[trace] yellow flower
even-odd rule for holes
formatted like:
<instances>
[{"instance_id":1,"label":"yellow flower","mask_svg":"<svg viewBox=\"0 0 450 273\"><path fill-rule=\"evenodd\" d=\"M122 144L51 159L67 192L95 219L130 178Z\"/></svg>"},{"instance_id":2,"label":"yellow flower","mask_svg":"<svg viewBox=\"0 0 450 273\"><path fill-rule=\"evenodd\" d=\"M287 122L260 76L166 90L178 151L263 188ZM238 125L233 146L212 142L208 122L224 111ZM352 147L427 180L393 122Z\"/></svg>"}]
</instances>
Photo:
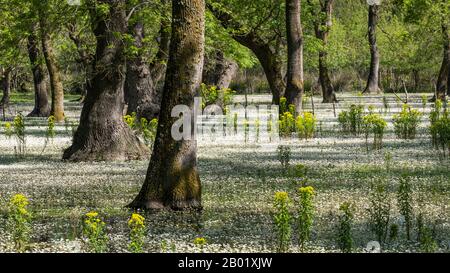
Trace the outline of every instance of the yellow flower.
<instances>
[{"instance_id":1,"label":"yellow flower","mask_svg":"<svg viewBox=\"0 0 450 273\"><path fill-rule=\"evenodd\" d=\"M11 205L12 205L18 208L24 208L29 205L29 201L27 197L25 195L21 194L17 194L13 196L10 201Z\"/></svg>"},{"instance_id":2,"label":"yellow flower","mask_svg":"<svg viewBox=\"0 0 450 273\"><path fill-rule=\"evenodd\" d=\"M139 214L137 213L133 213L131 217L128 222L128 226L131 228L145 227L143 226L145 226L144 222L145 218Z\"/></svg>"},{"instance_id":3,"label":"yellow flower","mask_svg":"<svg viewBox=\"0 0 450 273\"><path fill-rule=\"evenodd\" d=\"M202 246L206 244L207 242L208 241L204 238L202 237L198 237L194 239L194 244L197 245Z\"/></svg>"},{"instance_id":4,"label":"yellow flower","mask_svg":"<svg viewBox=\"0 0 450 273\"><path fill-rule=\"evenodd\" d=\"M300 187L299 190L300 193L305 193L311 195L315 194L314 193L314 188L310 186L306 186L308 187Z\"/></svg>"},{"instance_id":5,"label":"yellow flower","mask_svg":"<svg viewBox=\"0 0 450 273\"><path fill-rule=\"evenodd\" d=\"M11 123L10 122L6 122L4 125L5 128L7 129L11 129Z\"/></svg>"},{"instance_id":6,"label":"yellow flower","mask_svg":"<svg viewBox=\"0 0 450 273\"><path fill-rule=\"evenodd\" d=\"M284 202L288 200L288 193L286 192L276 192L274 198L275 196L275 200Z\"/></svg>"},{"instance_id":7,"label":"yellow flower","mask_svg":"<svg viewBox=\"0 0 450 273\"><path fill-rule=\"evenodd\" d=\"M98 213L94 211L93 211L86 213L86 217L91 218L96 218L98 215Z\"/></svg>"}]
</instances>

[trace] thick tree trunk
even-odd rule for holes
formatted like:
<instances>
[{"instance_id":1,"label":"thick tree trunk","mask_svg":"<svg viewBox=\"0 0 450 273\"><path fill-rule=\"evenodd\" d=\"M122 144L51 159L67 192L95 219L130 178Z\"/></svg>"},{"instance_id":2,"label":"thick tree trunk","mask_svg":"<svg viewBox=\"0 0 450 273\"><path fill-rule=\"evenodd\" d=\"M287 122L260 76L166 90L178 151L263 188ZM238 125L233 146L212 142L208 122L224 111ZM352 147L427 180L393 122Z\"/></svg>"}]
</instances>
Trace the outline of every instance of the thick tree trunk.
<instances>
[{"instance_id":1,"label":"thick tree trunk","mask_svg":"<svg viewBox=\"0 0 450 273\"><path fill-rule=\"evenodd\" d=\"M63 159L75 161L127 160L144 158L149 152L147 147L136 137L132 131L123 121L124 93L123 93L126 65L123 49L123 42L119 34L124 34L127 29L125 10L125 0L99 0L98 3L110 5L109 15L105 18L96 16L95 10L91 10L94 23L93 27L97 42L96 54L94 65L94 74L90 83L80 119L80 124L75 134L72 146L64 151Z\"/></svg>"},{"instance_id":2,"label":"thick tree trunk","mask_svg":"<svg viewBox=\"0 0 450 273\"><path fill-rule=\"evenodd\" d=\"M8 67L9 68L4 69L3 72L2 83L2 87L3 95L1 100L0 101L0 108L7 108L7 105L8 107L10 101L11 85L11 75L12 69Z\"/></svg>"},{"instance_id":3,"label":"thick tree trunk","mask_svg":"<svg viewBox=\"0 0 450 273\"><path fill-rule=\"evenodd\" d=\"M145 182L139 194L129 206L134 208L155 209L163 208L180 209L201 209L201 186L197 168L197 160L196 156L197 144L195 139L175 141L171 134L171 127L178 118L171 117L171 110L177 105L185 105L193 109L195 92L197 92L201 79L202 73L204 46L204 34L205 12L203 0L174 0L172 6L173 11L172 32L169 61L167 71L157 135Z\"/></svg>"},{"instance_id":4,"label":"thick tree trunk","mask_svg":"<svg viewBox=\"0 0 450 273\"><path fill-rule=\"evenodd\" d=\"M32 32L28 37L28 53L30 61L33 78L35 97L34 108L31 113L28 114L29 117L48 117L50 114L50 107L48 101L48 94L47 87L45 79L45 71L43 66L40 61L40 55L39 44L35 28Z\"/></svg>"},{"instance_id":5,"label":"thick tree trunk","mask_svg":"<svg viewBox=\"0 0 450 273\"><path fill-rule=\"evenodd\" d=\"M264 70L272 95L272 102L277 105L279 105L280 97L284 95L285 84L281 68L282 68L282 63L277 53L276 49L274 50L269 43L264 41L263 38L253 31L246 33L242 33L243 26L229 13L223 10L219 10L210 4L207 4L208 8L221 23L223 27L232 31L232 36L237 42L251 50L255 54Z\"/></svg>"},{"instance_id":6,"label":"thick tree trunk","mask_svg":"<svg viewBox=\"0 0 450 273\"><path fill-rule=\"evenodd\" d=\"M51 91L52 100L51 105L51 113L55 118L55 122L62 122L64 119L64 92L59 70L56 59L54 55L53 49L51 43L50 35L48 31L48 25L45 12L43 9L45 7L40 7L39 14L39 18L41 33L41 37L42 49L47 68L49 74Z\"/></svg>"},{"instance_id":7,"label":"thick tree trunk","mask_svg":"<svg viewBox=\"0 0 450 273\"><path fill-rule=\"evenodd\" d=\"M227 59L224 55L222 51L218 50L217 51L214 57L213 63L209 69L205 69L204 65L203 82L204 84L215 86L219 89L224 89L228 88L232 80L237 73L238 67L237 63L231 60ZM207 62L205 59L205 66Z\"/></svg>"},{"instance_id":8,"label":"thick tree trunk","mask_svg":"<svg viewBox=\"0 0 450 273\"><path fill-rule=\"evenodd\" d=\"M370 67L367 84L365 90L362 92L367 93L380 93L379 82L379 69L380 57L377 45L376 31L378 18L378 6L374 4L369 6L368 25L368 38L370 46L370 50L371 58Z\"/></svg>"},{"instance_id":9,"label":"thick tree trunk","mask_svg":"<svg viewBox=\"0 0 450 273\"><path fill-rule=\"evenodd\" d=\"M295 107L297 114L301 112L303 91L304 91L303 80L304 80L303 73L303 38L301 20L301 0L286 0L286 18L287 40L288 51L287 70L287 79L285 95L288 105L293 104Z\"/></svg>"},{"instance_id":10,"label":"thick tree trunk","mask_svg":"<svg viewBox=\"0 0 450 273\"><path fill-rule=\"evenodd\" d=\"M125 101L128 105L127 114L136 113L138 118L145 117L148 121L158 116L160 110L160 106L162 95L153 84L150 70L141 53L137 53L139 55L128 58L127 63L127 68L125 84ZM144 26L142 22L137 22L131 27L131 31L134 37L134 45L139 49L143 47L144 31Z\"/></svg>"}]
</instances>

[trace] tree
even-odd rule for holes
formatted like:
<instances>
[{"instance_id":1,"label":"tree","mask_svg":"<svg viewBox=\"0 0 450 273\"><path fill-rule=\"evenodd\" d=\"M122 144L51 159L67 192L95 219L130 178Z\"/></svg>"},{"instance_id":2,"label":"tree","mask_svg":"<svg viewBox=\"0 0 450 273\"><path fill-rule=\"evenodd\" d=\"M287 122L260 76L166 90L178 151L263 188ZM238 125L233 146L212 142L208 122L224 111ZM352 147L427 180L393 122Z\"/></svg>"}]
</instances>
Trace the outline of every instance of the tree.
<instances>
[{"instance_id":1,"label":"tree","mask_svg":"<svg viewBox=\"0 0 450 273\"><path fill-rule=\"evenodd\" d=\"M55 122L62 122L64 119L64 91L59 68L52 44L51 37L51 29L52 25L50 19L50 13L52 8L51 1L45 1L39 2L36 0L33 3L35 8L38 10L38 15L40 35L41 43L43 54L49 75L52 99L51 106L51 113L55 118Z\"/></svg>"},{"instance_id":2,"label":"tree","mask_svg":"<svg viewBox=\"0 0 450 273\"><path fill-rule=\"evenodd\" d=\"M3 95L1 100L0 101L0 108L7 108L9 104L10 100L11 86L11 76L12 68L10 67L5 67L7 68L2 68L2 75L3 73L2 80L2 85Z\"/></svg>"},{"instance_id":3,"label":"tree","mask_svg":"<svg viewBox=\"0 0 450 273\"><path fill-rule=\"evenodd\" d=\"M378 93L381 91L379 87L379 76L380 56L377 44L376 32L378 17L378 4L375 2L369 5L368 24L368 38L370 46L370 56L371 54L370 68L366 87L363 93Z\"/></svg>"},{"instance_id":4,"label":"tree","mask_svg":"<svg viewBox=\"0 0 450 273\"><path fill-rule=\"evenodd\" d=\"M307 0L309 10L313 18L314 30L316 38L321 41L321 47L319 51L319 79L323 95L323 102L328 103L337 102L335 92L329 74L329 70L327 60L328 53L327 51L327 47L330 29L332 25L332 9L334 0Z\"/></svg>"},{"instance_id":5,"label":"tree","mask_svg":"<svg viewBox=\"0 0 450 273\"><path fill-rule=\"evenodd\" d=\"M48 101L48 95L47 86L45 80L46 77L44 68L41 62L41 54L37 34L37 27L36 25L32 27L31 33L28 36L27 49L31 66L33 76L33 80L35 95L35 102L33 110L27 116L34 117L48 117L50 114L50 109Z\"/></svg>"},{"instance_id":6,"label":"tree","mask_svg":"<svg viewBox=\"0 0 450 273\"><path fill-rule=\"evenodd\" d=\"M279 105L280 97L284 95L285 86L284 77L282 71L282 61L280 57L280 48L282 37L278 31L271 29L276 27L270 26L266 31L267 38L262 35L260 30L267 21L276 21L272 24L276 25L279 23L276 19L276 11L280 6L277 0L275 3L270 2L269 8L267 16L257 16L256 22L252 22L253 26L249 26L242 23L227 9L222 7L217 1L211 1L206 3L208 8L221 23L223 27L229 31L231 36L238 42L252 51L258 59L263 69L269 85L272 95L272 103ZM244 7L238 6L242 9Z\"/></svg>"},{"instance_id":7,"label":"tree","mask_svg":"<svg viewBox=\"0 0 450 273\"><path fill-rule=\"evenodd\" d=\"M297 114L301 111L303 91L303 43L301 19L301 0L286 0L286 19L287 41L288 52L287 67L287 81L285 95L288 104L294 104Z\"/></svg>"},{"instance_id":8,"label":"tree","mask_svg":"<svg viewBox=\"0 0 450 273\"><path fill-rule=\"evenodd\" d=\"M97 42L93 73L93 77L88 86L87 95L82 109L79 126L75 133L72 145L64 151L63 159L75 161L118 160L140 159L148 155L148 148L140 141L123 121L124 96L123 91L125 76L126 64L122 36L127 32L127 22L125 8L126 0L100 0L88 2L90 10L93 31Z\"/></svg>"},{"instance_id":9,"label":"tree","mask_svg":"<svg viewBox=\"0 0 450 273\"><path fill-rule=\"evenodd\" d=\"M233 60L226 58L222 50L215 50L210 59L205 53L205 63L203 69L203 83L211 86L215 86L219 89L224 89L228 88L233 78L236 74L239 67L237 63Z\"/></svg>"},{"instance_id":10,"label":"tree","mask_svg":"<svg viewBox=\"0 0 450 273\"><path fill-rule=\"evenodd\" d=\"M129 206L133 208L156 209L164 208L179 209L201 209L201 185L197 167L197 144L195 139L184 139L177 141L171 136L171 128L176 120L171 114L173 107L177 105L185 105L193 109L194 103L194 97L199 88L202 72L204 53L204 43L205 9L203 0L173 0L172 5L172 32L168 63L156 139L147 174L143 187L135 199ZM182 118L188 118L184 115L192 115L192 113L184 113Z\"/></svg>"}]
</instances>

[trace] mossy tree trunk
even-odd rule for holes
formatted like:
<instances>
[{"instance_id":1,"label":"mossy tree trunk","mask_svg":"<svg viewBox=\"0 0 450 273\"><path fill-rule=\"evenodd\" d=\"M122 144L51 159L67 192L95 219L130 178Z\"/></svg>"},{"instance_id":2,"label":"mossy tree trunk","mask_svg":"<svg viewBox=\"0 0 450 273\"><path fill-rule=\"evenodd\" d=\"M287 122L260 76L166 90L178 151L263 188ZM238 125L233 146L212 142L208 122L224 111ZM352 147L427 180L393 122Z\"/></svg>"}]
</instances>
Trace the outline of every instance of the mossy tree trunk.
<instances>
[{"instance_id":1,"label":"mossy tree trunk","mask_svg":"<svg viewBox=\"0 0 450 273\"><path fill-rule=\"evenodd\" d=\"M109 4L109 15L98 14L94 6L91 10L94 34L97 42L93 73L93 78L89 82L87 94L81 113L80 124L75 134L72 146L64 151L63 159L75 161L129 160L145 158L149 153L148 149L135 135L123 120L124 95L123 91L126 71L126 63L124 53L124 44L120 35L127 33L127 26L125 8L125 0L97 0L97 4Z\"/></svg>"},{"instance_id":2,"label":"mossy tree trunk","mask_svg":"<svg viewBox=\"0 0 450 273\"><path fill-rule=\"evenodd\" d=\"M441 99L441 100L445 99L446 95L450 97L450 37L448 28L447 24L443 23L442 22L443 44L443 57L438 77L436 84L436 92L437 98Z\"/></svg>"},{"instance_id":3,"label":"mossy tree trunk","mask_svg":"<svg viewBox=\"0 0 450 273\"><path fill-rule=\"evenodd\" d=\"M51 113L55 118L55 122L60 122L64 121L64 92L60 72L51 42L51 37L49 31L49 27L46 16L45 6L39 6L39 24L41 33L41 37L42 49L45 61L49 75L51 91L52 102L51 103Z\"/></svg>"},{"instance_id":4,"label":"mossy tree trunk","mask_svg":"<svg viewBox=\"0 0 450 273\"><path fill-rule=\"evenodd\" d=\"M195 95L198 90L201 81L204 51L204 41L205 5L203 0L173 0L172 5L172 32L168 66L166 76L158 128L153 152L143 187L135 199L129 206L133 208L153 209L170 208L175 210L186 209L201 209L201 185L197 167L197 144L195 139L175 141L171 134L171 127L178 118L171 117L171 111L175 105L186 105L193 109Z\"/></svg>"},{"instance_id":5,"label":"mossy tree trunk","mask_svg":"<svg viewBox=\"0 0 450 273\"><path fill-rule=\"evenodd\" d=\"M31 66L33 77L34 89L35 93L34 108L27 116L34 117L48 117L50 114L50 108L48 100L48 92L45 77L46 79L45 70L41 61L41 54L38 40L36 27L32 27L34 28L28 37L28 43L27 48Z\"/></svg>"},{"instance_id":6,"label":"mossy tree trunk","mask_svg":"<svg viewBox=\"0 0 450 273\"><path fill-rule=\"evenodd\" d=\"M287 67L287 79L285 95L288 105L294 104L297 114L301 112L302 102L302 98L304 89L303 60L303 38L301 20L301 0L286 0L286 19L287 41L288 52Z\"/></svg>"}]
</instances>

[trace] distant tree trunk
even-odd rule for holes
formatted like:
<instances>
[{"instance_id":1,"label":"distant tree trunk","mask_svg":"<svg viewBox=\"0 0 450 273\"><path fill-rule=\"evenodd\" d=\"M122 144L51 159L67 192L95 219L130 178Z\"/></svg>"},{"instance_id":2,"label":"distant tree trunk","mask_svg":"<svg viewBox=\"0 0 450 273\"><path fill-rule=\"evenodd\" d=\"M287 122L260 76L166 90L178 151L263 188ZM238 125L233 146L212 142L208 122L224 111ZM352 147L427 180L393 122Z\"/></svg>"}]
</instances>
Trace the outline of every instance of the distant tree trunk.
<instances>
[{"instance_id":1,"label":"distant tree trunk","mask_svg":"<svg viewBox=\"0 0 450 273\"><path fill-rule=\"evenodd\" d=\"M368 38L370 46L370 50L371 58L370 67L367 84L365 89L362 93L380 93L379 82L379 69L380 57L377 45L376 31L378 18L378 5L372 4L374 5L369 5L368 26Z\"/></svg>"},{"instance_id":2,"label":"distant tree trunk","mask_svg":"<svg viewBox=\"0 0 450 273\"><path fill-rule=\"evenodd\" d=\"M93 78L89 82L87 95L82 109L79 126L74 136L73 145L64 151L63 159L74 161L130 160L143 158L149 154L148 148L136 137L132 131L123 121L124 94L123 92L126 66L123 41L120 34L126 33L127 27L125 8L125 0L97 0L98 3L110 5L108 16L100 16L96 14L95 8L91 9L93 29L97 42L96 54L94 64Z\"/></svg>"},{"instance_id":3,"label":"distant tree trunk","mask_svg":"<svg viewBox=\"0 0 450 273\"><path fill-rule=\"evenodd\" d=\"M10 100L11 86L11 75L12 69L9 67L5 69L3 69L2 87L3 93L3 94L2 98L0 102L0 108L6 108L9 104Z\"/></svg>"},{"instance_id":4,"label":"distant tree trunk","mask_svg":"<svg viewBox=\"0 0 450 273\"><path fill-rule=\"evenodd\" d=\"M155 88L157 88L158 84L165 74L169 52L170 40L170 20L166 19L167 18L162 18L161 20L159 33L158 44L159 44L158 51L155 57L152 61L150 66L150 70L152 78Z\"/></svg>"},{"instance_id":5,"label":"distant tree trunk","mask_svg":"<svg viewBox=\"0 0 450 273\"><path fill-rule=\"evenodd\" d=\"M436 93L438 98L442 100L446 98L446 94L450 96L450 40L448 26L444 23L442 24L443 42L443 58L440 69L438 77L436 84ZM435 98L431 99L435 101Z\"/></svg>"},{"instance_id":6,"label":"distant tree trunk","mask_svg":"<svg viewBox=\"0 0 450 273\"><path fill-rule=\"evenodd\" d=\"M155 87L152 79L150 70L141 52L139 52L137 56L129 57L127 60L127 68L125 84L125 101L128 105L127 114L136 113L138 118L145 117L148 121L158 116L159 110L160 110L161 94ZM134 37L134 44L138 49L142 49L144 36L144 26L142 22L137 22L131 27L130 31Z\"/></svg>"},{"instance_id":7,"label":"distant tree trunk","mask_svg":"<svg viewBox=\"0 0 450 273\"><path fill-rule=\"evenodd\" d=\"M28 53L30 61L33 78L35 97L34 108L31 113L28 114L28 116L33 117L48 117L50 114L50 107L48 101L48 94L47 87L45 79L46 77L44 68L40 61L40 52L38 39L36 35L36 28L34 28L32 32L28 37Z\"/></svg>"},{"instance_id":8,"label":"distant tree trunk","mask_svg":"<svg viewBox=\"0 0 450 273\"><path fill-rule=\"evenodd\" d=\"M272 94L272 102L277 105L279 105L280 97L284 95L285 84L282 72L282 63L278 55L277 48L273 48L272 46L256 33L252 31L245 33L240 32L245 28L229 13L223 10L219 10L212 5L207 3L208 8L221 23L223 27L232 31L231 35L237 42L251 50L255 54L263 68L266 77Z\"/></svg>"},{"instance_id":9,"label":"distant tree trunk","mask_svg":"<svg viewBox=\"0 0 450 273\"><path fill-rule=\"evenodd\" d=\"M194 104L194 97L201 81L204 51L204 34L205 12L203 0L174 0L172 6L172 35L169 58L159 122L154 148L144 184L139 194L129 206L135 208L151 209L170 208L175 210L184 209L201 209L201 185L197 167L197 144L195 139L175 141L171 135L171 127L178 118L171 117L171 111L175 105L186 105L192 109Z\"/></svg>"},{"instance_id":10,"label":"distant tree trunk","mask_svg":"<svg viewBox=\"0 0 450 273\"><path fill-rule=\"evenodd\" d=\"M83 70L86 75L85 83L83 87L81 96L79 99L80 102L83 103L87 94L87 90L86 87L89 83L88 82L91 76L92 72L92 67L93 69L92 62L94 57L93 54L90 54L83 44L83 41L79 34L76 33L76 23L71 23L67 25L69 38L73 41L77 49L78 56L77 62L81 65Z\"/></svg>"},{"instance_id":11,"label":"distant tree trunk","mask_svg":"<svg viewBox=\"0 0 450 273\"><path fill-rule=\"evenodd\" d=\"M301 21L301 0L286 0L286 18L287 40L288 51L287 70L287 79L285 95L288 105L293 104L295 107L297 114L301 112L303 91L304 91L303 76L303 35Z\"/></svg>"},{"instance_id":12,"label":"distant tree trunk","mask_svg":"<svg viewBox=\"0 0 450 273\"><path fill-rule=\"evenodd\" d=\"M55 118L55 122L62 122L64 119L64 92L59 70L56 59L54 55L53 49L51 43L50 35L48 31L49 26L46 17L45 10L45 6L39 6L39 19L41 34L41 40L43 53L49 75L50 81L52 99L51 106L51 113Z\"/></svg>"},{"instance_id":13,"label":"distant tree trunk","mask_svg":"<svg viewBox=\"0 0 450 273\"><path fill-rule=\"evenodd\" d=\"M314 19L315 17L314 23L315 35L317 39L321 40L322 44L321 48L319 51L319 79L323 95L323 103L330 103L337 102L335 91L330 78L329 73L327 58L328 53L326 47L328 43L328 38L330 29L332 25L332 7L334 0L319 0L320 7L320 11L318 14L315 9L311 7L311 12ZM314 7L311 0L307 0L309 6Z\"/></svg>"},{"instance_id":14,"label":"distant tree trunk","mask_svg":"<svg viewBox=\"0 0 450 273\"><path fill-rule=\"evenodd\" d=\"M203 82L204 84L216 86L219 89L229 88L230 83L236 74L238 69L237 63L231 60L227 59L224 55L222 51L217 50L215 54L212 66L206 70L204 65ZM207 62L205 59L205 65Z\"/></svg>"}]
</instances>

